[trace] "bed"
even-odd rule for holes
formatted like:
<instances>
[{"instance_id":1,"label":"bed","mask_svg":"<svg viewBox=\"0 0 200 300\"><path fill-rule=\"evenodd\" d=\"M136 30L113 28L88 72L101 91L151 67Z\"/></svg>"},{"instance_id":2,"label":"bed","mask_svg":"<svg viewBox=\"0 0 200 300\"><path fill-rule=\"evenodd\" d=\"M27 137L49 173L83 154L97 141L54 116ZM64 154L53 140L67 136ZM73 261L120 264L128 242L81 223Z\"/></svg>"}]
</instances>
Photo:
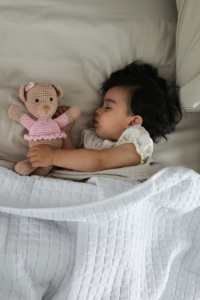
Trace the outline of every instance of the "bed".
<instances>
[{"instance_id":1,"label":"bed","mask_svg":"<svg viewBox=\"0 0 200 300\"><path fill-rule=\"evenodd\" d=\"M0 0L0 35L1 41L0 54L0 103L1 107L0 158L0 299L13 300L19 299L56 300L71 299L119 300L132 299L137 300L200 299L200 210L199 206L200 186L200 171L199 158L200 152L199 67L197 62L200 48L199 29L199 18L200 6L196 1L176 0L114 0L77 0L73 2L68 0L6 1ZM8 109L14 103L27 112L18 95L20 85L33 81L57 83L64 90L64 95L60 101L60 105L78 105L82 112L73 129L72 136L75 147L78 147L81 129L91 127L95 109L101 104L102 96L99 90L101 84L112 72L137 59L150 63L157 67L160 75L167 79L169 84L177 84L180 88L180 99L184 108L183 118L169 138L167 143L164 139L154 146L153 158L143 168L131 167L90 173L72 171L54 167L48 177L30 176L20 176L14 172L14 167L17 162L26 159L28 144L23 138L25 131L23 127L8 116Z\"/></svg>"}]
</instances>

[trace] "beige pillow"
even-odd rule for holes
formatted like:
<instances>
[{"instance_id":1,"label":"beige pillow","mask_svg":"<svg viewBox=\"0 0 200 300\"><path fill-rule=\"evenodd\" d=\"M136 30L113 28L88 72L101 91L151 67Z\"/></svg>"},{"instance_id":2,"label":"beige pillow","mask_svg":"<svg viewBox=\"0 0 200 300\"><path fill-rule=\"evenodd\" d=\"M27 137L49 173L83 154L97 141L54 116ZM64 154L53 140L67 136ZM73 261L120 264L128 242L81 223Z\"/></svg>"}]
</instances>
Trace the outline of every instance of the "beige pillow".
<instances>
[{"instance_id":1,"label":"beige pillow","mask_svg":"<svg viewBox=\"0 0 200 300\"><path fill-rule=\"evenodd\" d=\"M198 106L200 102L200 65L199 61L200 55L200 1L192 0L177 0L178 18L177 30L176 37L176 67L177 85L181 86L180 93L180 99L184 107L188 109L194 108Z\"/></svg>"},{"instance_id":2,"label":"beige pillow","mask_svg":"<svg viewBox=\"0 0 200 300\"><path fill-rule=\"evenodd\" d=\"M59 101L59 105L77 105L82 109L82 114L76 122L72 132L74 146L78 146L81 130L92 126L95 109L101 105L102 97L99 91L101 84L111 73L123 67L137 59L141 59L145 62L151 63L159 69L160 75L171 81L175 81L175 35L177 16L175 1L161 0L122 0L81 0L73 2L68 0L50 1L51 5L46 5L46 1L40 1L40 5L36 5L34 0L26 2L20 0L17 5L3 3L0 12L2 39L0 50L1 63L0 76L0 110L1 114L0 149L0 156L17 162L25 159L28 151L28 144L22 137L27 131L22 125L11 119L8 115L9 106L13 104L19 105L26 112L25 107L19 98L18 93L20 86L31 81L37 81L46 83L55 82L63 89L64 95Z\"/></svg>"}]
</instances>

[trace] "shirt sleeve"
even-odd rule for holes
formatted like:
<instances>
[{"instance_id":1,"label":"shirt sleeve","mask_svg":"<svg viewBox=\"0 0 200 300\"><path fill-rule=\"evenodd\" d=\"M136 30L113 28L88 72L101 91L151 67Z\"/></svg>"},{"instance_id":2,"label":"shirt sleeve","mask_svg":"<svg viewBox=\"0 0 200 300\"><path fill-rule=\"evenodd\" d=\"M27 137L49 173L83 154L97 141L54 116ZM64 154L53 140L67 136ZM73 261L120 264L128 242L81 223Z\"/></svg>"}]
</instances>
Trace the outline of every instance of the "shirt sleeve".
<instances>
[{"instance_id":1,"label":"shirt sleeve","mask_svg":"<svg viewBox=\"0 0 200 300\"><path fill-rule=\"evenodd\" d=\"M84 134L85 130L82 130L81 134L81 138L79 144L79 149L83 144L84 146Z\"/></svg>"},{"instance_id":2,"label":"shirt sleeve","mask_svg":"<svg viewBox=\"0 0 200 300\"><path fill-rule=\"evenodd\" d=\"M86 129L82 130L81 134L81 138L79 144L79 148L83 145L85 149L95 149L96 141L95 143L96 139L96 135L93 128L88 128L90 129Z\"/></svg>"},{"instance_id":3,"label":"shirt sleeve","mask_svg":"<svg viewBox=\"0 0 200 300\"><path fill-rule=\"evenodd\" d=\"M135 145L137 153L141 156L141 163L139 164L144 164L147 160L148 158L152 156L153 150L153 142L149 135L149 133L143 128L145 127L134 125L136 126L133 126L124 132L121 136L116 146L117 146L128 143L132 143Z\"/></svg>"},{"instance_id":4,"label":"shirt sleeve","mask_svg":"<svg viewBox=\"0 0 200 300\"><path fill-rule=\"evenodd\" d=\"M65 113L62 114L62 115L54 119L55 123L56 122L60 128L62 128L70 123L69 122L69 121Z\"/></svg>"},{"instance_id":5,"label":"shirt sleeve","mask_svg":"<svg viewBox=\"0 0 200 300\"><path fill-rule=\"evenodd\" d=\"M20 119L20 123L26 128L29 130L30 130L30 129L35 123L35 122L31 117L26 114L24 114Z\"/></svg>"}]
</instances>

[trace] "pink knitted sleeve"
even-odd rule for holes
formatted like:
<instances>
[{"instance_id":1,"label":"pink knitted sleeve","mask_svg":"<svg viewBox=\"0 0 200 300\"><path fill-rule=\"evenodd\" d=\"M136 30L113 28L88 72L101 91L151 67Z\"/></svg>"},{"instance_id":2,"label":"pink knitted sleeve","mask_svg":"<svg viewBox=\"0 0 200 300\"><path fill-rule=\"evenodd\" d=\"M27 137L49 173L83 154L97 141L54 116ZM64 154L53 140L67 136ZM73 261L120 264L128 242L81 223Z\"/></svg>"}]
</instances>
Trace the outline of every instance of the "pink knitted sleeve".
<instances>
[{"instance_id":1,"label":"pink knitted sleeve","mask_svg":"<svg viewBox=\"0 0 200 300\"><path fill-rule=\"evenodd\" d=\"M55 119L53 120L56 122L60 128L62 128L70 123L69 122L69 121L65 113L63 114L62 115Z\"/></svg>"},{"instance_id":2,"label":"pink knitted sleeve","mask_svg":"<svg viewBox=\"0 0 200 300\"><path fill-rule=\"evenodd\" d=\"M24 114L20 119L20 123L29 130L34 124L35 122L33 119L26 114Z\"/></svg>"}]
</instances>

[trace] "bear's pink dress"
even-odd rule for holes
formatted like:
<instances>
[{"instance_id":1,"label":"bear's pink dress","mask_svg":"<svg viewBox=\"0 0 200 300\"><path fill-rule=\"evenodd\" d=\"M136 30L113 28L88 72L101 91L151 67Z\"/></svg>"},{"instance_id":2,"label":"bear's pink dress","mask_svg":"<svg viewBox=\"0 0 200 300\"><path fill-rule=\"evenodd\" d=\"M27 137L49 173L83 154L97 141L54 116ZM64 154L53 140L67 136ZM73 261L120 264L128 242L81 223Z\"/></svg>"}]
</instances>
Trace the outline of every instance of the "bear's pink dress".
<instances>
[{"instance_id":1,"label":"bear's pink dress","mask_svg":"<svg viewBox=\"0 0 200 300\"><path fill-rule=\"evenodd\" d=\"M28 141L36 141L44 139L45 140L50 140L60 138L67 138L67 134L59 128L62 128L68 124L69 124L69 121L66 115L67 114L62 114L62 115L55 119L48 119L42 118L38 120L35 121L30 117L26 114L25 114L20 118L20 123L29 130L29 134L24 134L24 139Z\"/></svg>"}]
</instances>

